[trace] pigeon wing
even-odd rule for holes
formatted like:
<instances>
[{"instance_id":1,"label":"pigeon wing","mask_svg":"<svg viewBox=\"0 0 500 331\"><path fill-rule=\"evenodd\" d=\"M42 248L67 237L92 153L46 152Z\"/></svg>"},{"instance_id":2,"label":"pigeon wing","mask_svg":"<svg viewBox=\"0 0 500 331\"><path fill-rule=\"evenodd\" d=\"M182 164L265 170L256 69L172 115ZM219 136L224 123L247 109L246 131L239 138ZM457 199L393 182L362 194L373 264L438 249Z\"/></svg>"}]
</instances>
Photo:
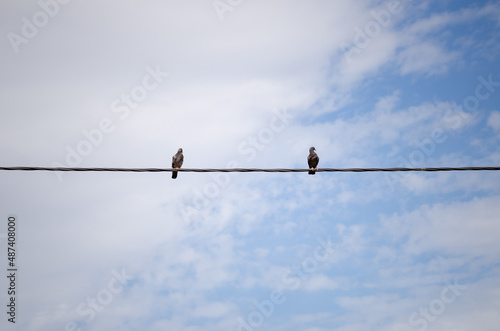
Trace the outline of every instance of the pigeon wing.
<instances>
[{"instance_id":1,"label":"pigeon wing","mask_svg":"<svg viewBox=\"0 0 500 331\"><path fill-rule=\"evenodd\" d=\"M319 162L319 158L317 154L313 151L311 149L311 151L307 158L309 169L313 169L318 167L317 166ZM315 172L314 170L311 170L307 173L314 176Z\"/></svg>"},{"instance_id":2,"label":"pigeon wing","mask_svg":"<svg viewBox=\"0 0 500 331\"><path fill-rule=\"evenodd\" d=\"M178 151L172 158L172 168L181 168L181 167L183 163L183 155L181 151ZM178 172L176 171L172 171L172 179L176 179L177 177Z\"/></svg>"},{"instance_id":3,"label":"pigeon wing","mask_svg":"<svg viewBox=\"0 0 500 331\"><path fill-rule=\"evenodd\" d=\"M319 162L319 158L317 154L313 152L307 157L309 168L316 168L318 166Z\"/></svg>"}]
</instances>

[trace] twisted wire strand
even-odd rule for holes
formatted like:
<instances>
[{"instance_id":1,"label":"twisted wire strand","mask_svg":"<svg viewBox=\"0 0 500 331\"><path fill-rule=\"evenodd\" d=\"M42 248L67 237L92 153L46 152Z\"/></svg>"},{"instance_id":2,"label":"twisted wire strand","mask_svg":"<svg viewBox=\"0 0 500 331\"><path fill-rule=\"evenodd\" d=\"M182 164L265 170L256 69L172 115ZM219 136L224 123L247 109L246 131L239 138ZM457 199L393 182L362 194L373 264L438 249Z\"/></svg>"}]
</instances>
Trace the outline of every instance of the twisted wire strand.
<instances>
[{"instance_id":1,"label":"twisted wire strand","mask_svg":"<svg viewBox=\"0 0 500 331\"><path fill-rule=\"evenodd\" d=\"M176 169L170 168L96 168L74 167L34 167L19 166L15 167L0 167L0 170L9 171L50 171L73 172L170 172L174 171L185 172L198 172L202 173L217 172L247 172L286 173L307 172L311 169L298 169L276 168L271 169L249 168L211 168L213 169L187 168ZM431 167L409 168L393 167L395 168L319 168L314 172L430 172L453 171L499 171L500 167Z\"/></svg>"}]
</instances>

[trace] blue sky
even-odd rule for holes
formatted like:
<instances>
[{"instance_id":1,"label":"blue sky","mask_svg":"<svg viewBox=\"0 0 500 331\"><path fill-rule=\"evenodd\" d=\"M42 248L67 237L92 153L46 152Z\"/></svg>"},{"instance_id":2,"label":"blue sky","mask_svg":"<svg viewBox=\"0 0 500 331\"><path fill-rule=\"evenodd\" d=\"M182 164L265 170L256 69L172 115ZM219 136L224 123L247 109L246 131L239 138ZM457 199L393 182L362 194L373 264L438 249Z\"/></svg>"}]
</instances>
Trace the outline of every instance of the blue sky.
<instances>
[{"instance_id":1,"label":"blue sky","mask_svg":"<svg viewBox=\"0 0 500 331\"><path fill-rule=\"evenodd\" d=\"M500 166L500 5L495 1L203 1L81 1L45 0L1 3L0 148L3 166L167 167L179 147L184 148L185 168L231 167L304 168L309 147L316 146L321 167L391 167ZM6 271L7 215L18 217L18 314L15 326L2 314L2 330L290 330L323 331L386 330L497 330L499 325L500 177L496 172L400 173L288 173L206 174L181 172L175 181L166 173L92 173L0 172L1 266ZM7 303L7 278L1 279L0 301Z\"/></svg>"}]
</instances>

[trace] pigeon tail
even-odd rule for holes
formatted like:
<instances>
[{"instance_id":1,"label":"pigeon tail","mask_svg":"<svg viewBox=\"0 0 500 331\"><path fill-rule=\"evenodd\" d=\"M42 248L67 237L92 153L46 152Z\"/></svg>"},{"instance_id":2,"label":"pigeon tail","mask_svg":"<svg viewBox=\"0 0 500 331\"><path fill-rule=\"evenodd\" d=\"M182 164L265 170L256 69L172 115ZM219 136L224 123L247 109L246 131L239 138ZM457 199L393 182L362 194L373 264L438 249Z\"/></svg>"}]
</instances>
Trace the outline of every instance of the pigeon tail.
<instances>
[{"instance_id":1,"label":"pigeon tail","mask_svg":"<svg viewBox=\"0 0 500 331\"><path fill-rule=\"evenodd\" d=\"M176 179L177 177L178 171L173 171L172 174L172 179Z\"/></svg>"},{"instance_id":2,"label":"pigeon tail","mask_svg":"<svg viewBox=\"0 0 500 331\"><path fill-rule=\"evenodd\" d=\"M315 171L313 170L309 170L308 174L311 175L315 175Z\"/></svg>"}]
</instances>

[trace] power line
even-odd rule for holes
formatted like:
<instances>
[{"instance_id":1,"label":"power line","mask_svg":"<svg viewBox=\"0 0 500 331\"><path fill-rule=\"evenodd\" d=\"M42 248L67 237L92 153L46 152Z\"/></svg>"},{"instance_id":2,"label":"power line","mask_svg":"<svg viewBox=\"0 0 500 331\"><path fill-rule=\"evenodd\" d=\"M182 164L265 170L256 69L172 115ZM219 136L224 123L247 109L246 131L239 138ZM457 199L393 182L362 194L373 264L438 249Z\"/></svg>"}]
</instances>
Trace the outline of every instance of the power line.
<instances>
[{"instance_id":1,"label":"power line","mask_svg":"<svg viewBox=\"0 0 500 331\"><path fill-rule=\"evenodd\" d=\"M49 171L72 172L170 172L174 171L185 172L198 172L202 173L215 172L266 172L268 173L273 172L277 173L308 172L310 169L296 169L276 168L270 169L248 168L216 168L210 169L188 168L175 169L169 168L88 168L78 167L74 168L70 167L28 167L21 166L17 167L0 167L0 170L9 171ZM419 168L320 168L315 172L428 172L461 171L499 171L500 167L421 167Z\"/></svg>"}]
</instances>

